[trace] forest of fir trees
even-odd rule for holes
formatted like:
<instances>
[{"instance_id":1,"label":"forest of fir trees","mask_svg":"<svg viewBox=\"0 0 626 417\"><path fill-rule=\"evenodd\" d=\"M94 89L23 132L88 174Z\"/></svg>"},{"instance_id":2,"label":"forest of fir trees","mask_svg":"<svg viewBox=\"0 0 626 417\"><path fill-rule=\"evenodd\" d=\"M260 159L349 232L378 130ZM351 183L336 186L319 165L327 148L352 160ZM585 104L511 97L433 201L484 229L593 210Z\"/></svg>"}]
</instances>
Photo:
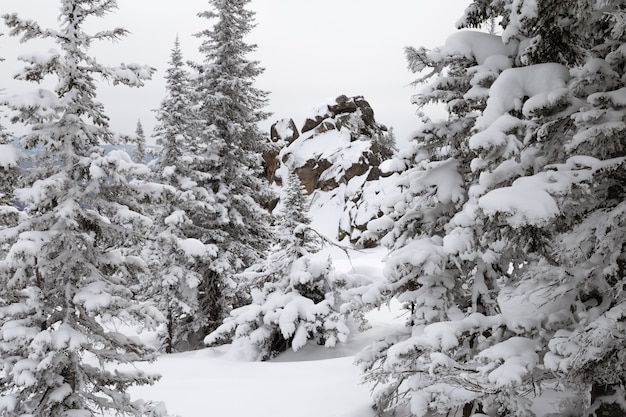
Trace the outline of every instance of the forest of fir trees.
<instances>
[{"instance_id":1,"label":"forest of fir trees","mask_svg":"<svg viewBox=\"0 0 626 417\"><path fill-rule=\"evenodd\" d=\"M276 210L267 209L277 197L263 177L260 154L274 146L257 124L267 118L267 93L254 87L262 67L248 57L256 48L244 40L255 24L248 0L209 0L209 10L199 13L208 28L199 33L201 63L186 63L176 38L165 75L166 91L156 114L154 161L146 165L146 138L140 120L132 140L136 145L133 156L121 150L103 151L125 137L111 131L103 104L97 101L98 80L139 88L155 74L149 65L105 65L89 53L92 42L121 40L128 32L120 27L90 35L84 21L116 11L115 0L60 0L59 27L49 29L13 13L2 16L9 33L24 42L42 38L56 43L55 48L32 57L22 56L23 68L14 78L37 84L47 77L56 81L54 91L34 86L34 93L1 97L8 121L0 132L0 415L9 417L92 416L107 412L131 416L167 416L164 404L129 398L128 388L156 382L158 376L125 366L156 359L160 355L229 342L249 360L267 360L289 348L296 350L310 341L331 348L348 340L354 322L366 329L364 313L398 299L407 314L404 328L366 347L355 357L365 382L371 386L374 411L381 416L534 416L532 399L547 387L571 393L561 406L565 416L623 416L626 411L626 169L626 7L622 0L472 0L444 47L406 47L408 68L418 76L413 101L420 109L434 103L443 104L448 114L444 120L423 118L410 146L395 153L385 165L397 174L368 230L389 250L382 279L372 284L335 271L331 261L312 257L328 239L311 228L307 198L294 171L284 180ZM136 323L160 333L159 350L116 330L119 323ZM27 133L13 137L12 124L26 125Z\"/></svg>"}]
</instances>

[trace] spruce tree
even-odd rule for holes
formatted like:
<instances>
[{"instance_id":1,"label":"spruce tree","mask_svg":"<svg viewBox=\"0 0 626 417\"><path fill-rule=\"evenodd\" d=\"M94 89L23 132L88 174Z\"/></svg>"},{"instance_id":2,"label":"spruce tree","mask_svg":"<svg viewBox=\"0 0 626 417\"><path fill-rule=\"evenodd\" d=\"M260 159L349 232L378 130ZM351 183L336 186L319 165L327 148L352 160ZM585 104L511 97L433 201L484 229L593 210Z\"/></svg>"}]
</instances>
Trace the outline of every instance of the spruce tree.
<instances>
[{"instance_id":1,"label":"spruce tree","mask_svg":"<svg viewBox=\"0 0 626 417\"><path fill-rule=\"evenodd\" d=\"M613 417L626 414L626 376L624 349L626 337L624 286L626 282L625 192L626 188L626 106L624 102L624 74L626 35L626 14L621 3L611 1L601 5L583 1L570 11L578 17L574 24L560 29L571 31L570 38L578 39L573 50L585 49L575 57L583 64L575 68L571 88L572 100L581 104L568 121L559 163L551 167L566 185L556 199L563 214L553 221L556 232L552 244L556 261L566 274L564 279L553 284L555 294L566 294L570 302L562 306L565 314L569 308L575 319L567 322L551 338L548 345L550 349L544 360L547 367L566 381L567 387L578 392L578 404L586 413Z\"/></svg>"},{"instance_id":2,"label":"spruce tree","mask_svg":"<svg viewBox=\"0 0 626 417\"><path fill-rule=\"evenodd\" d=\"M13 197L13 192L17 185L16 181L19 176L19 164L20 160L23 156L21 152L12 145L12 136L8 130L0 123L0 228L5 227L14 222L17 216L17 210L14 206ZM0 62L4 61L4 58L0 57ZM0 255L3 249L0 246ZM0 36L4 36L1 32Z\"/></svg>"},{"instance_id":3,"label":"spruce tree","mask_svg":"<svg viewBox=\"0 0 626 417\"><path fill-rule=\"evenodd\" d=\"M404 173L378 227L390 230L383 240L392 248L385 272L387 281L366 294L364 301L380 301L392 295L405 302L410 313L407 330L372 345L358 357L368 380L377 385L374 398L380 414L394 409L421 417L431 412L496 415L532 416L533 393L551 385L578 391L561 410L588 414L597 409L608 415L620 415L624 398L621 348L624 334L622 288L624 281L623 201L624 130L620 67L623 63L623 13L617 3L578 2L575 7L561 2L474 2L459 23L466 27L479 27L495 16L503 26L502 37L468 31L452 35L443 47L432 50L408 48L409 67L417 72L430 68L435 79L414 100L419 104L435 101L446 103L450 118L441 122L426 122L417 135L414 150L399 155L410 168Z\"/></svg>"},{"instance_id":4,"label":"spruce tree","mask_svg":"<svg viewBox=\"0 0 626 417\"><path fill-rule=\"evenodd\" d=\"M154 174L159 182L173 188L173 195L154 208L155 225L150 245L146 251L151 260L151 276L147 283L147 291L167 317L163 339L164 349L168 353L202 347L206 329L209 325L208 318L199 310L198 287L204 276L210 273L210 265L215 256L216 247L202 243L209 240L210 232L202 228L198 220L214 216L212 190L206 188L206 175L196 169L202 158L195 134L195 114L192 110L192 94L190 90L190 78L184 64L179 41L177 36L166 75L166 94L156 115L158 123L155 129L155 137L162 150L152 165Z\"/></svg>"},{"instance_id":5,"label":"spruce tree","mask_svg":"<svg viewBox=\"0 0 626 417\"><path fill-rule=\"evenodd\" d=\"M16 225L19 221L21 214L18 208L19 202L15 201L15 197L14 192L18 185L21 174L22 168L20 164L25 155L14 145L7 131L0 124L0 234L6 228ZM12 240L10 238L8 242L0 240L0 259L4 258Z\"/></svg>"},{"instance_id":6,"label":"spruce tree","mask_svg":"<svg viewBox=\"0 0 626 417\"><path fill-rule=\"evenodd\" d=\"M235 283L233 276L259 260L269 246L269 214L263 207L271 198L271 191L263 177L261 152L269 146L269 139L260 130L258 124L268 116L262 109L266 103L266 93L254 87L254 81L262 71L258 62L247 57L257 46L245 43L245 38L251 30L254 13L246 9L249 0L210 0L212 10L200 13L199 17L216 20L212 26L196 35L203 40L199 50L204 56L204 61L196 66L199 72L193 84L198 118L198 150L194 168L204 176L202 184L214 197L212 204L213 214L208 216L193 214L191 218L194 225L206 231L203 242L216 245L216 258L212 261L199 286L201 314L209 320L209 330L215 329L233 306L246 302L246 283Z\"/></svg>"},{"instance_id":7,"label":"spruce tree","mask_svg":"<svg viewBox=\"0 0 626 417\"><path fill-rule=\"evenodd\" d=\"M132 401L126 391L132 386L153 383L158 377L135 369L130 365L155 358L153 351L136 338L125 335L114 329L121 323L135 318L148 327L162 318L154 308L136 301L137 275L146 266L137 255L150 220L142 214L142 204L161 194L162 187L140 179L149 174L144 165L134 165L126 153L117 150L105 155L101 144L112 142L113 138L103 106L96 99L96 75L118 84L139 87L154 72L150 67L136 65L104 66L89 54L89 45L98 40L117 40L128 32L120 28L89 35L84 29L85 21L92 17L100 17L116 9L116 1L89 1L61 0L58 29L44 29L35 22L12 14L3 17L13 36L20 36L22 41L40 38L52 40L58 46L46 54L22 55L26 67L15 77L22 80L38 82L49 76L57 79L54 91L39 89L30 95L6 99L15 112L15 120L31 128L19 141L30 153L28 164L15 195L25 206L25 218L18 225L3 230L0 237L3 243L14 239L5 258L0 261L0 375L1 414L8 416L84 416L110 412L131 416L165 415L163 407L141 401Z\"/></svg>"},{"instance_id":8,"label":"spruce tree","mask_svg":"<svg viewBox=\"0 0 626 417\"><path fill-rule=\"evenodd\" d=\"M135 132L135 136L134 140L136 148L133 154L133 158L135 162L141 164L145 163L146 153L146 139L143 127L141 121L138 119Z\"/></svg>"},{"instance_id":9,"label":"spruce tree","mask_svg":"<svg viewBox=\"0 0 626 417\"><path fill-rule=\"evenodd\" d=\"M169 67L166 71L166 95L156 112L157 125L155 126L153 135L157 143L162 149L159 159L159 164L163 167L180 165L184 149L188 148L193 142L193 122L194 118L192 110L193 105L190 81L190 76L185 67L178 35L170 55Z\"/></svg>"}]
</instances>

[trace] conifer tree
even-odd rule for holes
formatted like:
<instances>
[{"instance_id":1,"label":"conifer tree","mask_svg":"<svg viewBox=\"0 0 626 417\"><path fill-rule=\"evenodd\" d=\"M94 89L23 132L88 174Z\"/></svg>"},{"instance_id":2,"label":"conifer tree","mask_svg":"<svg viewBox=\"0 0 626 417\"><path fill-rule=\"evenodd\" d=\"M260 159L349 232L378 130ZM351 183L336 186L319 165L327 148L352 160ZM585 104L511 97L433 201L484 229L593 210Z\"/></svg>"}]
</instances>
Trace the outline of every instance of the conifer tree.
<instances>
[{"instance_id":1,"label":"conifer tree","mask_svg":"<svg viewBox=\"0 0 626 417\"><path fill-rule=\"evenodd\" d=\"M337 342L345 342L350 332L348 324L349 309L340 307L346 302L341 297L347 279L334 271L330 260L316 260L310 256L321 248L322 240L310 227L307 202L302 185L296 173L292 172L286 180L284 199L274 228L276 240L266 260L249 268L242 275L253 286L251 303L234 310L219 328L204 339L209 345L232 339L237 354L251 360L266 360L289 348L297 351L310 340L333 348Z\"/></svg>"},{"instance_id":2,"label":"conifer tree","mask_svg":"<svg viewBox=\"0 0 626 417\"><path fill-rule=\"evenodd\" d=\"M163 336L164 349L167 353L201 347L209 319L199 310L198 297L198 287L204 276L210 273L210 265L215 256L215 246L203 243L210 235L210 231L204 230L198 220L214 216L212 190L207 188L205 175L195 168L202 159L194 132L195 121L189 75L185 68L179 41L177 36L166 75L166 95L157 111L158 124L155 128L155 137L162 150L152 166L157 181L174 189L173 196L155 207L155 227L151 244L147 251L151 260L151 276L148 282L148 293L166 314L166 324Z\"/></svg>"},{"instance_id":3,"label":"conifer tree","mask_svg":"<svg viewBox=\"0 0 626 417\"><path fill-rule=\"evenodd\" d=\"M624 71L626 39L626 14L621 3L611 1L600 5L584 1L568 11L579 18L573 24L559 29L573 32L568 39L578 39L572 49L581 51L574 58L583 64L575 68L571 86L572 101L581 104L571 118L563 122L566 129L559 162L549 168L559 174L566 185L556 199L562 214L553 221L555 233L551 242L556 262L566 274L563 280L551 284L553 293L566 295L570 303L563 303L563 315L569 308L575 319L567 321L552 337L548 344L550 350L544 360L547 367L566 381L566 386L578 393L578 405L585 413L614 417L626 413L626 389L624 343L626 332L624 321L626 306L623 291L626 280L626 206L625 202L626 176L626 107L624 103Z\"/></svg>"},{"instance_id":4,"label":"conifer tree","mask_svg":"<svg viewBox=\"0 0 626 417\"><path fill-rule=\"evenodd\" d=\"M162 101L156 113L157 124L154 129L155 142L163 148L158 163L163 167L181 165L181 157L184 150L192 145L194 137L192 133L194 116L192 111L193 103L189 72L186 70L180 45L179 37L177 36L170 56L169 67L166 71L166 96Z\"/></svg>"},{"instance_id":5,"label":"conifer tree","mask_svg":"<svg viewBox=\"0 0 626 417\"><path fill-rule=\"evenodd\" d=\"M13 182L15 175L14 173L19 161L19 153L15 150L10 148L9 144L11 140L11 136L5 127L0 123L0 153L3 157L0 160L0 184L0 204L4 207L11 198L14 189ZM4 58L0 57L0 62L4 61ZM4 221L0 220L0 227ZM0 37L4 35L0 32ZM5 216L0 216L1 219Z\"/></svg>"},{"instance_id":6,"label":"conifer tree","mask_svg":"<svg viewBox=\"0 0 626 417\"><path fill-rule=\"evenodd\" d=\"M0 230L11 226L15 226L19 221L20 215L15 199L14 192L18 185L21 172L20 162L24 157L23 153L14 146L6 129L0 124ZM7 241L0 244L0 259L4 257L6 251L10 245Z\"/></svg>"},{"instance_id":7,"label":"conifer tree","mask_svg":"<svg viewBox=\"0 0 626 417\"><path fill-rule=\"evenodd\" d=\"M450 118L442 122L428 122L420 129L413 152L401 155L410 167L397 185L402 193L394 197L379 225L391 225L384 240L392 249L385 272L388 281L366 295L371 301L394 295L406 304L411 313L407 331L374 344L357 358L366 371L366 379L376 384L375 404L381 413L395 408L420 417L432 412L495 415L532 416L533 397L527 394L557 384L580 392L563 405L562 412L603 410L604 415L620 415L624 397L619 335L624 334L621 291L624 278L622 215L624 152L621 136L624 128L618 67L623 64L623 26L618 25L622 14L618 3L578 2L576 6L554 1L516 1L492 2L474 1L460 22L464 27L479 27L493 17L502 22L503 37L468 31L452 35L446 45L433 51L408 48L409 65L415 71L431 68L435 78L415 100L419 104L432 100L446 103Z\"/></svg>"},{"instance_id":8,"label":"conifer tree","mask_svg":"<svg viewBox=\"0 0 626 417\"><path fill-rule=\"evenodd\" d=\"M18 212L13 203L13 193L17 185L17 179L19 175L19 162L23 155L15 147L11 146L12 137L7 129L0 123L0 228L2 228L15 223L18 216ZM3 252L2 247L0 247L0 256ZM4 61L4 58L0 57L0 62ZM4 36L1 32L0 36Z\"/></svg>"},{"instance_id":9,"label":"conifer tree","mask_svg":"<svg viewBox=\"0 0 626 417\"><path fill-rule=\"evenodd\" d=\"M258 123L268 116L262 109L266 103L266 93L254 87L254 81L262 71L258 62L247 57L257 46L245 43L245 38L251 30L254 13L246 9L249 0L210 0L212 10L199 13L200 17L215 20L211 28L196 35L203 40L199 50L204 56L203 63L196 66L200 72L193 83L198 121L198 150L194 168L204 176L202 184L214 197L212 204L213 214L209 216L193 216L192 223L207 232L202 241L216 246L216 258L212 261L199 286L201 314L208 318L211 330L217 327L231 307L245 301L245 282L241 288L233 279L233 275L258 261L269 246L269 214L262 206L271 200L271 191L263 177L261 152L269 146L269 138L259 130Z\"/></svg>"},{"instance_id":10,"label":"conifer tree","mask_svg":"<svg viewBox=\"0 0 626 417\"><path fill-rule=\"evenodd\" d=\"M128 32L120 28L89 35L83 28L88 18L102 16L116 9L116 1L88 1L60 0L59 30L42 28L36 22L10 14L3 17L13 36L20 36L22 41L40 38L52 40L58 46L45 54L21 55L26 64L16 78L37 83L47 77L57 78L54 91L39 89L28 96L9 97L5 102L16 111L15 121L25 124L31 130L20 138L20 144L30 151L29 166L14 196L24 203L27 217L14 227L1 230L0 239L3 243L14 239L5 258L0 261L0 414L8 416L83 416L111 412L121 415L144 416L166 415L163 407L141 401L132 401L126 390L132 386L153 383L158 377L126 366L153 359L153 350L136 339L114 330L120 321L138 319L146 326L155 325L162 317L149 305L136 302L137 274L146 266L137 255L150 220L142 214L142 204L162 194L162 187L140 179L150 174L143 165L134 165L126 153L117 150L105 155L101 143L112 143L113 137L102 104L96 101L96 75L118 84L139 87L153 72L152 68L137 65L105 66L89 55L89 45L98 40L117 40Z\"/></svg>"},{"instance_id":11,"label":"conifer tree","mask_svg":"<svg viewBox=\"0 0 626 417\"><path fill-rule=\"evenodd\" d=\"M134 161L141 164L145 163L146 151L146 139L143 127L141 121L138 119L135 132L135 136L134 140L136 147L133 156Z\"/></svg>"}]
</instances>

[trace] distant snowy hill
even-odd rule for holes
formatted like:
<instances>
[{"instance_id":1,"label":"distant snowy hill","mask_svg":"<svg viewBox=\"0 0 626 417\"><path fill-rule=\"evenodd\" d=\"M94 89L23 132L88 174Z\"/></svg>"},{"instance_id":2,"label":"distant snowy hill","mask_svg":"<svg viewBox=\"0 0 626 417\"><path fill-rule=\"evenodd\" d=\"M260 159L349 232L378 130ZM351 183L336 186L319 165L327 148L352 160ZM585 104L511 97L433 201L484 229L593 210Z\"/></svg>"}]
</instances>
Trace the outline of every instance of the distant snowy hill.
<instances>
[{"instance_id":1,"label":"distant snowy hill","mask_svg":"<svg viewBox=\"0 0 626 417\"><path fill-rule=\"evenodd\" d=\"M103 145L106 154L114 150L122 150L129 155L134 155L136 149L136 145L130 144L121 144L117 145ZM146 145L146 154L145 158L144 163L149 163L157 157L160 147L154 146Z\"/></svg>"},{"instance_id":2,"label":"distant snowy hill","mask_svg":"<svg viewBox=\"0 0 626 417\"><path fill-rule=\"evenodd\" d=\"M113 145L107 144L102 146L106 154L107 154L114 150L121 150L132 156L135 152L136 148L136 145L130 144L123 144ZM9 144L5 145L18 150L22 153L28 155L36 154L38 152L38 148L30 149L26 149L20 145L18 138L14 138ZM156 146L146 145L146 157L144 163L148 163L154 159L158 154L160 147ZM15 156L14 152L10 154L5 153L5 158L8 159L10 155Z\"/></svg>"}]
</instances>

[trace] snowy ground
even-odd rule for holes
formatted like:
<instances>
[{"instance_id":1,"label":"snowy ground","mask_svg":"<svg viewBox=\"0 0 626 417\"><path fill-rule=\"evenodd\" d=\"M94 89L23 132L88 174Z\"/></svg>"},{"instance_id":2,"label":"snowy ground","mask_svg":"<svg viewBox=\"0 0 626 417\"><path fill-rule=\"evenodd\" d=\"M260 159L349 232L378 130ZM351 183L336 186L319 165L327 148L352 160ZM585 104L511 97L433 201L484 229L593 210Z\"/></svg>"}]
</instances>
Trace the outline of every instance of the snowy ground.
<instances>
[{"instance_id":1,"label":"snowy ground","mask_svg":"<svg viewBox=\"0 0 626 417\"><path fill-rule=\"evenodd\" d=\"M375 417L371 405L369 387L361 384L361 373L354 363L354 355L368 344L400 329L404 324L401 307L394 301L388 306L369 312L368 318L372 328L362 333L354 332L348 343L329 349L310 343L297 352L288 351L268 362L245 362L233 357L228 351L228 346L209 348L198 351L162 356L154 363L140 368L162 375L161 381L152 386L134 388L130 391L134 399L164 401L170 413L184 417L229 416L280 417ZM349 257L340 249L327 247L318 256L332 256L336 269L346 272L356 272L376 280L381 278L384 258L386 250L381 248L358 251L349 251ZM559 402L565 395L545 387L539 397L532 395L533 409L537 416L559 415ZM144 338L150 338L149 334L144 334Z\"/></svg>"},{"instance_id":2,"label":"snowy ground","mask_svg":"<svg viewBox=\"0 0 626 417\"><path fill-rule=\"evenodd\" d=\"M226 347L210 348L198 351L162 356L155 363L141 368L162 374L162 379L153 386L136 388L131 391L134 398L140 398L165 402L169 412L185 417L229 416L282 417L373 417L368 387L360 383L361 373L353 363L354 354L370 342L379 338L403 323L398 306L393 305L370 313L369 317L372 328L362 333L355 333L349 343L330 349L309 344L297 352L289 351L268 362L243 362L230 357ZM373 278L380 277L382 266L381 259L386 251L382 249L352 252L350 262L342 251L328 248L322 256L332 253L336 269L344 271L356 270Z\"/></svg>"}]
</instances>

